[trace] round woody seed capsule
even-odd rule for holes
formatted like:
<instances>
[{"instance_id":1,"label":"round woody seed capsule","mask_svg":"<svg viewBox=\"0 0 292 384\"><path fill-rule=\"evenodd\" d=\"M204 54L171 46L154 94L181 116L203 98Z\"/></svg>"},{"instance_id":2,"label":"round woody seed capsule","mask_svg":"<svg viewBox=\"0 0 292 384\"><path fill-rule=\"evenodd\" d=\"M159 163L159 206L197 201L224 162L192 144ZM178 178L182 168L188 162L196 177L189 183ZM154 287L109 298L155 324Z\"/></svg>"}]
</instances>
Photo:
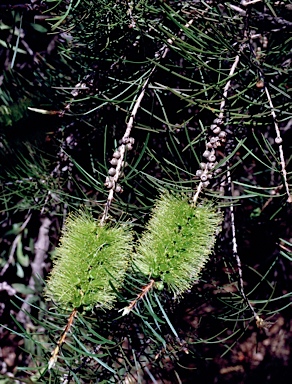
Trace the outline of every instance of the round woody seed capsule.
<instances>
[{"instance_id":1,"label":"round woody seed capsule","mask_svg":"<svg viewBox=\"0 0 292 384\"><path fill-rule=\"evenodd\" d=\"M118 162L118 159L116 158L112 158L110 161L111 165L116 166Z\"/></svg>"},{"instance_id":2,"label":"round woody seed capsule","mask_svg":"<svg viewBox=\"0 0 292 384\"><path fill-rule=\"evenodd\" d=\"M217 162L213 162L215 163L209 162L207 166L208 169L211 170L219 163Z\"/></svg>"},{"instance_id":3,"label":"round woody seed capsule","mask_svg":"<svg viewBox=\"0 0 292 384\"><path fill-rule=\"evenodd\" d=\"M217 135L221 132L221 128L217 126L213 131L213 133Z\"/></svg>"},{"instance_id":4,"label":"round woody seed capsule","mask_svg":"<svg viewBox=\"0 0 292 384\"><path fill-rule=\"evenodd\" d=\"M212 131L217 128L217 124L212 124L210 127L210 128Z\"/></svg>"},{"instance_id":5,"label":"round woody seed capsule","mask_svg":"<svg viewBox=\"0 0 292 384\"><path fill-rule=\"evenodd\" d=\"M213 148L213 144L210 142L209 141L206 145L206 146L208 149L212 149Z\"/></svg>"},{"instance_id":6,"label":"round woody seed capsule","mask_svg":"<svg viewBox=\"0 0 292 384\"><path fill-rule=\"evenodd\" d=\"M205 150L202 156L206 158L208 158L210 156L211 152L209 150Z\"/></svg>"},{"instance_id":7,"label":"round woody seed capsule","mask_svg":"<svg viewBox=\"0 0 292 384\"><path fill-rule=\"evenodd\" d=\"M219 138L221 139L226 137L227 135L228 134L224 131L221 131L219 134Z\"/></svg>"},{"instance_id":8,"label":"round woody seed capsule","mask_svg":"<svg viewBox=\"0 0 292 384\"><path fill-rule=\"evenodd\" d=\"M116 184L115 192L120 193L124 192L123 191L122 187L118 184L117 186Z\"/></svg>"},{"instance_id":9,"label":"round woody seed capsule","mask_svg":"<svg viewBox=\"0 0 292 384\"><path fill-rule=\"evenodd\" d=\"M114 176L116 173L116 169L114 168L110 168L108 172L108 173L110 176Z\"/></svg>"},{"instance_id":10,"label":"round woody seed capsule","mask_svg":"<svg viewBox=\"0 0 292 384\"><path fill-rule=\"evenodd\" d=\"M113 177L107 176L105 182L106 183L113 181Z\"/></svg>"},{"instance_id":11,"label":"round woody seed capsule","mask_svg":"<svg viewBox=\"0 0 292 384\"><path fill-rule=\"evenodd\" d=\"M204 187L207 187L210 183L208 180L202 183L203 188Z\"/></svg>"},{"instance_id":12,"label":"round woody seed capsule","mask_svg":"<svg viewBox=\"0 0 292 384\"><path fill-rule=\"evenodd\" d=\"M208 161L213 163L214 162L216 161L216 156L212 154L208 157Z\"/></svg>"},{"instance_id":13,"label":"round woody seed capsule","mask_svg":"<svg viewBox=\"0 0 292 384\"><path fill-rule=\"evenodd\" d=\"M200 164L200 168L204 170L205 168L206 170L207 164L202 162L201 162Z\"/></svg>"},{"instance_id":14,"label":"round woody seed capsule","mask_svg":"<svg viewBox=\"0 0 292 384\"><path fill-rule=\"evenodd\" d=\"M196 176L200 177L202 174L203 173L202 170L197 170L196 172Z\"/></svg>"},{"instance_id":15,"label":"round woody seed capsule","mask_svg":"<svg viewBox=\"0 0 292 384\"><path fill-rule=\"evenodd\" d=\"M113 154L113 158L119 159L121 156L120 151L115 151Z\"/></svg>"},{"instance_id":16,"label":"round woody seed capsule","mask_svg":"<svg viewBox=\"0 0 292 384\"><path fill-rule=\"evenodd\" d=\"M133 145L130 143L129 142L126 146L127 149L129 150L133 149Z\"/></svg>"},{"instance_id":17,"label":"round woody seed capsule","mask_svg":"<svg viewBox=\"0 0 292 384\"><path fill-rule=\"evenodd\" d=\"M111 189L113 187L113 183L114 182L110 181L105 183L104 184L107 189Z\"/></svg>"},{"instance_id":18,"label":"round woody seed capsule","mask_svg":"<svg viewBox=\"0 0 292 384\"><path fill-rule=\"evenodd\" d=\"M217 136L215 137L211 137L210 139L210 143L213 144L217 142L218 140L219 142L219 137Z\"/></svg>"},{"instance_id":19,"label":"round woody seed capsule","mask_svg":"<svg viewBox=\"0 0 292 384\"><path fill-rule=\"evenodd\" d=\"M200 176L202 182L208 181L207 180L208 178L206 174L202 174L201 177Z\"/></svg>"},{"instance_id":20,"label":"round woody seed capsule","mask_svg":"<svg viewBox=\"0 0 292 384\"><path fill-rule=\"evenodd\" d=\"M216 175L221 173L222 171L222 169L221 168L217 168L214 172L215 175L216 173Z\"/></svg>"},{"instance_id":21,"label":"round woody seed capsule","mask_svg":"<svg viewBox=\"0 0 292 384\"><path fill-rule=\"evenodd\" d=\"M221 125L223 121L221 120L223 119L217 118L215 120L214 118L214 122L213 120L214 124L218 125Z\"/></svg>"},{"instance_id":22,"label":"round woody seed capsule","mask_svg":"<svg viewBox=\"0 0 292 384\"><path fill-rule=\"evenodd\" d=\"M283 140L282 139L281 137L276 137L275 139L275 143L279 145L281 144Z\"/></svg>"}]
</instances>

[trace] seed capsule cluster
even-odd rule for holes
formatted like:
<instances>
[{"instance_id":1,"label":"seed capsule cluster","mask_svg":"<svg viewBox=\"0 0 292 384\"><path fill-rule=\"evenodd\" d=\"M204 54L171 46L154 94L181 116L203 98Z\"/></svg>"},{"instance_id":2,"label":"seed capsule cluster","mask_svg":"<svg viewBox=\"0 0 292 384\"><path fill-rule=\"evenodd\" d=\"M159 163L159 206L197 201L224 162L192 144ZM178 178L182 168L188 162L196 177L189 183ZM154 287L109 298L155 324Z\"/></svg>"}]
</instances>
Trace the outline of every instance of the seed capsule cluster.
<instances>
[{"instance_id":1,"label":"seed capsule cluster","mask_svg":"<svg viewBox=\"0 0 292 384\"><path fill-rule=\"evenodd\" d=\"M108 176L107 176L104 184L107 189L114 189L115 192L119 193L123 192L121 185L117 183L118 179L125 175L120 170L128 165L124 160L124 152L132 149L135 141L133 137L123 137L119 142L120 146L115 150L109 163L113 166L108 170Z\"/></svg>"},{"instance_id":2,"label":"seed capsule cluster","mask_svg":"<svg viewBox=\"0 0 292 384\"><path fill-rule=\"evenodd\" d=\"M216 148L222 145L226 140L227 133L222 129L223 121L221 118L216 118L213 123L210 127L212 134L209 140L206 144L206 148L202 155L205 159L205 161L200 163L200 169L196 171L196 176L199 177L202 183L203 187L207 187L209 185L210 181L209 181L214 175L218 174L222 171L220 168L214 169L218 164L216 160Z\"/></svg>"}]
</instances>

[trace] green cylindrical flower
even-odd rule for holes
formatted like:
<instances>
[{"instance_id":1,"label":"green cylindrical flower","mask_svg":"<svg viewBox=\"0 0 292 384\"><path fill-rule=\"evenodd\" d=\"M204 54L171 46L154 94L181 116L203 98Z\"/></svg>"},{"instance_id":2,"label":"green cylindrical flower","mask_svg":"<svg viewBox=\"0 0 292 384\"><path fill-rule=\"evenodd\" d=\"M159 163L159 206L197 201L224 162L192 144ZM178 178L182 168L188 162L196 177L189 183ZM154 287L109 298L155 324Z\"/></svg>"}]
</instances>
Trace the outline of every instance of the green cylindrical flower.
<instances>
[{"instance_id":1,"label":"green cylindrical flower","mask_svg":"<svg viewBox=\"0 0 292 384\"><path fill-rule=\"evenodd\" d=\"M180 295L190 288L191 288L208 259L215 242L216 234L222 220L222 216L207 202L195 207L190 204L186 196L176 195L164 192L157 201L147 227L138 244L134 258L134 265L146 276L157 281L156 286L161 289L161 283L176 296Z\"/></svg>"},{"instance_id":2,"label":"green cylindrical flower","mask_svg":"<svg viewBox=\"0 0 292 384\"><path fill-rule=\"evenodd\" d=\"M90 309L95 306L99 306L106 309L111 308L116 296L115 290L120 289L122 285L128 265L130 254L132 250L132 234L127 225L122 225L118 227L100 226L88 212L80 211L79 213L70 215L66 223L59 245L56 250L53 268L48 279L45 294L48 299L51 299L64 308L71 310L75 308L80 309Z\"/></svg>"}]
</instances>

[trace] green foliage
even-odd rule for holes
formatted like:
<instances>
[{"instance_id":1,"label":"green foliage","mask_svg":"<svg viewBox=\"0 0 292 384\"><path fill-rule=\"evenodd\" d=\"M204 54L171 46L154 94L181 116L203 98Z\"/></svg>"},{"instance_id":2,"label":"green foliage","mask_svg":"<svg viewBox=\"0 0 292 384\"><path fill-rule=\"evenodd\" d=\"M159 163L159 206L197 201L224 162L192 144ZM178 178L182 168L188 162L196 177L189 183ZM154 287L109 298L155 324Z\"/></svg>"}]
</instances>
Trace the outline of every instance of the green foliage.
<instances>
[{"instance_id":1,"label":"green foliage","mask_svg":"<svg viewBox=\"0 0 292 384\"><path fill-rule=\"evenodd\" d=\"M109 212L121 227L101 228L88 214L72 214L70 230L65 229L48 286L55 280L60 282L46 295L60 306L47 309L42 296L33 295L33 305L24 309L30 320L11 325L9 308L7 322L30 346L16 364L21 383L29 376L38 382L148 382L189 382L189 367L193 367L191 381L204 382L209 371L207 356L220 362L216 380L223 365L230 367L230 361L241 368L239 339L248 339L251 346L257 324L249 303L259 316L284 317L291 295L288 274L291 257L291 232L288 224L291 213L283 183L283 172L279 165L286 163L288 182L291 186L291 138L289 81L291 73L291 18L286 1L231 2L205 1L109 0L78 1L48 0L31 5L35 10L16 7L3 12L5 29L0 29L5 69L13 67L13 73L6 71L0 93L0 121L10 128L1 130L1 214L3 234L1 244L1 265L4 279L21 295L24 305L29 299L35 249L27 243L38 236L39 217L51 217L50 245L39 265L45 265L45 274L51 268L50 257L58 240L64 216L84 205L93 207L97 214L102 214L107 197L104 184L112 153L118 146L145 81L149 79L144 97L135 116L131 134L135 140L133 150L126 153L124 175L119 181L125 191L120 195L115 194ZM181 194L192 195L200 182L197 171L206 160L202 155L210 137L212 124L221 112L224 116L220 128L227 135L216 149L218 164L200 205L194 208ZM126 272L111 274L112 263L119 266L113 245L117 239L129 237L118 244L129 254L130 235L117 234L130 219L141 236L134 262L142 274L120 276ZM81 311L98 305L105 309L112 307L116 296L118 309L138 294L150 277L163 292L147 291L128 317L118 317L116 309L98 312L98 318L89 311ZM45 371L50 354L63 331L67 318L66 308L71 310L79 305L79 312L63 346L55 370ZM212 250L221 218L209 201L215 200L223 211L225 207L224 228L211 261L202 269ZM29 99L36 108L51 111L38 120L37 113L28 112L30 121L21 121L15 131L15 123L27 115L24 108ZM23 222L30 212L33 216L24 235L8 233L13 224ZM284 162L279 155L279 141L275 143L275 122L279 127L283 142ZM160 188L170 190L169 197L163 194L150 214ZM103 259L105 267L98 268L92 259L95 254ZM234 256L234 247L243 263L240 269ZM243 275L243 289L238 289L239 273ZM75 241L74 252L70 252L69 236ZM173 302L173 295L185 295L183 300ZM238 63L232 76L229 71L238 57ZM74 227L79 219L87 230ZM41 130L44 136L36 143L35 137ZM29 143L16 149L16 141ZM47 9L38 17L39 5ZM231 223L229 206L236 220ZM100 272L103 278L93 280ZM197 278L195 289L189 289ZM125 255L124 268L129 263ZM113 260L107 258L109 250Z\"/></svg>"},{"instance_id":2,"label":"green foliage","mask_svg":"<svg viewBox=\"0 0 292 384\"><path fill-rule=\"evenodd\" d=\"M82 211L76 214L71 214L67 221L59 246L56 250L54 264L52 271L47 282L46 293L47 298L51 299L65 309L91 309L95 306L105 308L111 308L116 297L116 290L120 289L124 280L132 245L132 237L128 227L126 225L111 228L106 226L99 226L89 213Z\"/></svg>"},{"instance_id":3,"label":"green foliage","mask_svg":"<svg viewBox=\"0 0 292 384\"><path fill-rule=\"evenodd\" d=\"M164 191L156 202L151 218L141 238L137 247L133 262L142 273L148 277L159 281L160 279L167 287L167 289L171 291L177 296L182 294L187 290L191 288L208 259L215 242L216 237L216 233L222 220L222 215L209 203L204 202L196 207L190 204L187 196L174 195Z\"/></svg>"},{"instance_id":4,"label":"green foliage","mask_svg":"<svg viewBox=\"0 0 292 384\"><path fill-rule=\"evenodd\" d=\"M29 99L20 99L17 104L12 104L12 105L8 107L4 105L0 105L0 124L3 124L3 126L11 126L18 121L23 118L24 115L27 114L27 107L31 105L32 101Z\"/></svg>"}]
</instances>

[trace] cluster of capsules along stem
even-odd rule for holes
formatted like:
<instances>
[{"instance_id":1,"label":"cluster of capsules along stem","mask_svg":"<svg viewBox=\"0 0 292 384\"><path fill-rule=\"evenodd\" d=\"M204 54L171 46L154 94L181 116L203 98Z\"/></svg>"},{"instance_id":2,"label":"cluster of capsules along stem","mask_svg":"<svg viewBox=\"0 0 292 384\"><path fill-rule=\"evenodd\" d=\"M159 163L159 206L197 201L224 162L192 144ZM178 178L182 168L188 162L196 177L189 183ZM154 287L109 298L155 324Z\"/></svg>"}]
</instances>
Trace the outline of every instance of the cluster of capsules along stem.
<instances>
[{"instance_id":1,"label":"cluster of capsules along stem","mask_svg":"<svg viewBox=\"0 0 292 384\"><path fill-rule=\"evenodd\" d=\"M223 121L221 118L216 118L210 127L212 134L209 139L209 140L206 144L206 148L202 156L205 158L205 161L200 163L200 169L196 171L196 176L199 177L202 183L203 187L207 187L210 182L209 180L215 175L219 174L223 170L215 167L219 164L216 160L216 148L222 145L226 140L227 133L222 129Z\"/></svg>"},{"instance_id":2,"label":"cluster of capsules along stem","mask_svg":"<svg viewBox=\"0 0 292 384\"><path fill-rule=\"evenodd\" d=\"M108 175L104 184L107 189L114 189L115 192L120 193L124 192L121 185L117 183L118 179L124 176L124 174L122 171L128 164L124 160L124 156L126 151L133 149L134 142L135 142L134 138L130 137L123 137L119 142L120 145L115 151L110 162L112 166L108 171Z\"/></svg>"}]
</instances>

